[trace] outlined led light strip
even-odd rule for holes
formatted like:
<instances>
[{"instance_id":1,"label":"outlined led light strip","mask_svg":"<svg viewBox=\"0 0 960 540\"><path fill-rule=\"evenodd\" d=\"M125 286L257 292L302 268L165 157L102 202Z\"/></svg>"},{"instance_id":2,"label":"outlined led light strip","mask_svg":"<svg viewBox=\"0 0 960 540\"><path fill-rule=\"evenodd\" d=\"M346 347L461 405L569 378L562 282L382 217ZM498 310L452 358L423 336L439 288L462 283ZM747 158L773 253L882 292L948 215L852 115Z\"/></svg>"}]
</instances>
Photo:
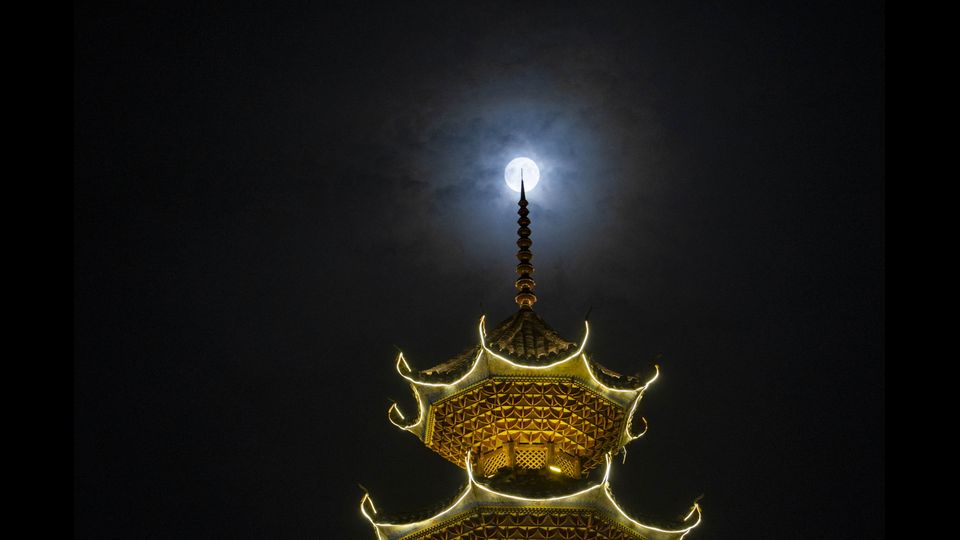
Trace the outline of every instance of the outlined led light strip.
<instances>
[{"instance_id":1,"label":"outlined led light strip","mask_svg":"<svg viewBox=\"0 0 960 540\"><path fill-rule=\"evenodd\" d=\"M466 459L468 483L466 488L453 504L431 517L414 522L401 524L382 522L376 522L367 510L367 505L374 515L378 513L369 494L365 493L360 503L360 509L365 518L372 524L376 532L378 539L383 540L379 528L395 526L406 527L416 526L422 523L432 522L456 509L465 498L476 488L499 497L526 502L537 503L547 503L576 497L601 488L608 500L622 517L638 528L670 534L681 534L680 540L701 523L702 519L702 514L699 503L695 502L683 521L688 522L695 512L698 520L688 527L677 529L664 529L641 523L630 517L615 501L612 496L609 481L612 464L612 458L610 453L605 454L606 466L603 479L600 483L580 491L567 495L545 498L534 498L518 496L500 492L486 486L476 481L473 472L471 453L467 452Z\"/></svg>"},{"instance_id":2,"label":"outlined led light strip","mask_svg":"<svg viewBox=\"0 0 960 540\"><path fill-rule=\"evenodd\" d=\"M527 369L546 369L551 368L566 362L576 357L581 355L586 345L589 335L589 324L585 319L585 333L581 344L575 353L559 361L546 365L528 365L515 362L494 352L487 347L485 340L485 315L481 317L479 335L480 333L481 348L494 357L516 368Z\"/></svg>"},{"instance_id":3,"label":"outlined led light strip","mask_svg":"<svg viewBox=\"0 0 960 540\"><path fill-rule=\"evenodd\" d=\"M425 407L417 386L446 388L457 385L471 376L480 363L483 352L515 368L540 370L554 367L579 356L583 362L588 374L594 383L606 391L632 393L637 395L627 415L623 438L625 444L646 435L649 425L645 417L640 417L644 424L644 430L635 436L632 432L633 416L646 389L657 380L660 374L658 365L654 364L655 374L641 386L631 389L621 389L609 387L600 381L593 370L587 357L583 352L589 338L590 330L588 321L584 321L585 333L581 344L576 352L569 356L551 364L542 366L534 366L518 363L492 351L487 347L485 339L485 315L481 315L478 327L481 349L477 354L469 370L457 380L447 383L433 383L414 379L411 375L414 372L401 351L398 355L395 366L398 373L405 379L410 382L417 399L418 416L414 424L402 425L393 419L390 412L395 411L402 420L407 419L395 402L388 409L388 419L399 428L410 431L423 421Z\"/></svg>"},{"instance_id":4,"label":"outlined led light strip","mask_svg":"<svg viewBox=\"0 0 960 540\"><path fill-rule=\"evenodd\" d=\"M474 371L478 365L483 351L487 352L493 357L515 368L541 370L551 368L569 361L577 357L581 358L588 373L593 382L605 390L613 392L622 392L633 393L642 392L659 377L659 366L655 365L656 372L652 378L639 387L624 389L607 386L600 381L593 370L587 357L583 352L589 338L590 330L588 321L584 321L585 329L584 337L576 352L562 359L547 365L531 365L520 363L505 357L493 351L487 346L485 338L485 315L482 315L478 327L478 332L482 351L477 354L469 370L457 380L446 383L433 383L415 379L411 376L413 369L406 360L402 352L398 354L396 364L397 371L403 378L416 385L432 387L446 387L455 386L469 377Z\"/></svg>"},{"instance_id":5,"label":"outlined led light strip","mask_svg":"<svg viewBox=\"0 0 960 540\"><path fill-rule=\"evenodd\" d=\"M388 410L388 420L396 426L402 429L409 431L419 425L423 420L425 407L424 407L421 396L415 385L410 385L413 391L417 402L418 412L418 416L416 422L408 425L402 425L393 420L390 413L391 410L395 410L402 420L406 419L400 410L397 404L393 403Z\"/></svg>"}]
</instances>

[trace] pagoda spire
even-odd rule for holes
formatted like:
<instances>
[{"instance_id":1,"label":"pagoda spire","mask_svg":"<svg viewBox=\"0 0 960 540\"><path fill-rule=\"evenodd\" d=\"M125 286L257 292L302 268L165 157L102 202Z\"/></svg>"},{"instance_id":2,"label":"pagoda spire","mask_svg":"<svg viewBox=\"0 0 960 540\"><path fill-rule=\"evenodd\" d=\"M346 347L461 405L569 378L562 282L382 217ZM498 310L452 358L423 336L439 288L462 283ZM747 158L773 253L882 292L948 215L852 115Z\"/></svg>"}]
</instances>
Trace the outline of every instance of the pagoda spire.
<instances>
[{"instance_id":1,"label":"pagoda spire","mask_svg":"<svg viewBox=\"0 0 960 540\"><path fill-rule=\"evenodd\" d=\"M518 264L515 270L519 276L514 283L518 292L514 298L521 310L531 310L537 299L533 291L535 283L531 276L535 270L532 264L532 253L529 248L533 245L530 236L531 232L529 227L531 220L527 217L530 211L527 209L528 203L525 197L525 191L521 168L521 187L518 213L520 217L517 222L519 226L517 245L519 249L517 254Z\"/></svg>"},{"instance_id":2,"label":"pagoda spire","mask_svg":"<svg viewBox=\"0 0 960 540\"><path fill-rule=\"evenodd\" d=\"M614 499L609 479L614 457L647 432L647 420L637 412L646 390L659 377L658 367L647 381L607 369L584 354L591 327L585 319L583 338L577 343L565 340L533 310L535 301L529 212L522 169L518 216L516 302L520 309L487 333L484 315L476 325L477 344L427 370L413 369L401 352L395 359L395 371L409 383L417 410L404 411L394 402L387 410L389 422L419 439L428 449L466 471L466 487L434 514L394 515L378 510L367 492L360 501L360 512L374 528L377 540L508 538L535 538L541 540L682 540L702 521L696 500L684 518L671 524L647 525L627 515ZM521 166L511 164L505 177L515 188L513 172ZM591 471L604 472L600 483Z\"/></svg>"}]
</instances>

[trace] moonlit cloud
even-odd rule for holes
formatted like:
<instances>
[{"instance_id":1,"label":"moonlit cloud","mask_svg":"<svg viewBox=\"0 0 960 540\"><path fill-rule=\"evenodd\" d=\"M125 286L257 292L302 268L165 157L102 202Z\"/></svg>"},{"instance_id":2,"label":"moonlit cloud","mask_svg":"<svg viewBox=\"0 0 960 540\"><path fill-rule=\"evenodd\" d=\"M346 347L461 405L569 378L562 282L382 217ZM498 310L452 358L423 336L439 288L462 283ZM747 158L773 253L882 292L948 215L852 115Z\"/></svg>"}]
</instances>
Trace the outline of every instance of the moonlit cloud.
<instances>
[{"instance_id":1,"label":"moonlit cloud","mask_svg":"<svg viewBox=\"0 0 960 540\"><path fill-rule=\"evenodd\" d=\"M545 36L516 47L518 38L498 34L477 47L462 70L440 70L432 78L411 80L388 90L405 94L397 103L411 104L373 123L371 173L385 182L396 213L389 217L391 241L408 247L409 256L435 260L437 251L464 244L471 246L444 260L441 270L462 274L466 268L502 260L502 282L509 284L515 229L516 194L503 183L503 167L513 158L522 154L535 160L541 168L541 183L530 197L535 260L541 281L560 280L565 273L589 273L605 265L624 264L624 254L614 248L618 238L629 237L632 247L644 247L643 231L621 229L624 213L652 216L656 211L656 194L662 191L663 174L656 167L669 156L658 140L659 126L652 100L637 83L644 77L623 78L623 73L636 69L601 47L572 47L564 41ZM620 200L641 201L641 205L620 206Z\"/></svg>"}]
</instances>

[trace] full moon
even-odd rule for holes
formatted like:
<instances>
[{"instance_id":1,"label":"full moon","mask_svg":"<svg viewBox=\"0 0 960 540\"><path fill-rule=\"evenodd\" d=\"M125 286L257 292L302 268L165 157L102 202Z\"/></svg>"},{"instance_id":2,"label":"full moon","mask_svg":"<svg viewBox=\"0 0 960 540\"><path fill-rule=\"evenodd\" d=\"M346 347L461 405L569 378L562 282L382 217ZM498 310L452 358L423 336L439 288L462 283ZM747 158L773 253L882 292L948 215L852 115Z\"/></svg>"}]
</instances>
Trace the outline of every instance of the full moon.
<instances>
[{"instance_id":1,"label":"full moon","mask_svg":"<svg viewBox=\"0 0 960 540\"><path fill-rule=\"evenodd\" d=\"M506 183L513 191L520 192L521 188L521 171L522 169L523 182L525 191L529 191L533 189L539 181L540 175L539 169L535 162L529 158L525 157L517 157L509 162L506 167L504 175Z\"/></svg>"}]
</instances>

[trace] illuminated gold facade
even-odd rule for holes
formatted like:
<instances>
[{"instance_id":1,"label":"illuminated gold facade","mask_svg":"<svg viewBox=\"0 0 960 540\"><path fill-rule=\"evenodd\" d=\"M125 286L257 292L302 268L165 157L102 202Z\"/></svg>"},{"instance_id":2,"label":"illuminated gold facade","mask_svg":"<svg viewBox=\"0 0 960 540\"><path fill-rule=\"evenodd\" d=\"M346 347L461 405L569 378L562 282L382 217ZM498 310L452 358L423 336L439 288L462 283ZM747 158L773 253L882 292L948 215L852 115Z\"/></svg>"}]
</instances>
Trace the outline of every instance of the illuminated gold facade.
<instances>
[{"instance_id":1,"label":"illuminated gold facade","mask_svg":"<svg viewBox=\"0 0 960 540\"><path fill-rule=\"evenodd\" d=\"M625 416L624 411L614 403L574 382L545 379L489 379L468 390L432 405L425 439L426 445L462 467L468 450L478 456L480 470L484 476L491 476L504 465L538 469L555 464L568 476L576 477L601 463L604 451L617 443Z\"/></svg>"},{"instance_id":2,"label":"illuminated gold facade","mask_svg":"<svg viewBox=\"0 0 960 540\"><path fill-rule=\"evenodd\" d=\"M444 364L421 372L414 371L402 355L397 358L397 371L411 383L419 411L417 416L406 415L394 404L388 413L394 424L416 435L429 447L460 467L465 467L465 457L468 451L477 456L482 476L492 476L498 468L490 464L535 469L552 465L559 467L568 476L579 478L602 463L604 454L618 452L623 445L639 436L632 431L632 416L647 384L639 378L619 375L589 360L582 348L574 343L562 349L564 356L547 354L535 356L536 346L514 348L513 355L496 340L490 340L481 317L478 346ZM515 328L535 344L552 331L533 310L522 310L498 326L489 336L501 336L503 327ZM656 376L655 369L646 381L651 382ZM584 344L590 327L585 323ZM525 356L515 353L532 352Z\"/></svg>"},{"instance_id":3,"label":"illuminated gold facade","mask_svg":"<svg viewBox=\"0 0 960 540\"><path fill-rule=\"evenodd\" d=\"M578 342L566 341L532 310L535 302L528 205L521 187L517 293L518 312L487 332L484 316L479 320L477 345L430 369L414 370L402 353L396 359L397 372L409 381L416 404L417 414L404 413L396 403L388 409L390 422L418 437L425 445L467 472L467 486L450 506L422 520L399 523L378 512L368 494L361 500L361 511L375 529L378 540L531 539L636 539L657 540L680 539L700 523L700 507L695 503L682 522L668 528L638 522L626 515L613 499L609 483L612 459L626 444L646 433L646 419L634 419L644 392L660 373L655 365L646 377L620 375L590 360L585 352L590 326L585 320L583 338ZM591 470L602 469L603 480L590 482Z\"/></svg>"}]
</instances>

